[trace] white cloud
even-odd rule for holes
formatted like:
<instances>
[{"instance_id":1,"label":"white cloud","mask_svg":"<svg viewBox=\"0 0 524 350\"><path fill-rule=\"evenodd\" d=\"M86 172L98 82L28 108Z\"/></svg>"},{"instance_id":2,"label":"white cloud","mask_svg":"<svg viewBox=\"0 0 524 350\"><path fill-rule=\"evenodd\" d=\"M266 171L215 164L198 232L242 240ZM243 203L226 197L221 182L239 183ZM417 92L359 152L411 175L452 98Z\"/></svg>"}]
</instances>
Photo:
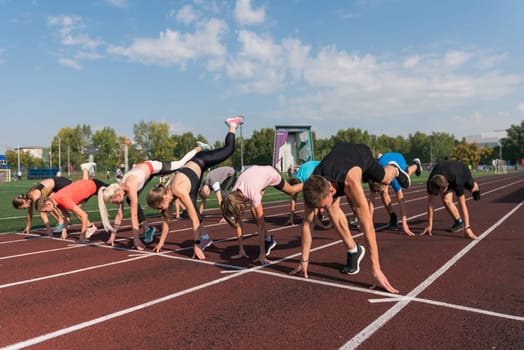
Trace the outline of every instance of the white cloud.
<instances>
[{"instance_id":1,"label":"white cloud","mask_svg":"<svg viewBox=\"0 0 524 350\"><path fill-rule=\"evenodd\" d=\"M310 47L303 45L299 40L293 39L285 39L278 43L274 42L271 37L259 35L251 31L241 30L238 35L238 39L240 46L239 51L231 55L226 66L226 72L228 77L238 82L238 86L241 91L245 93L261 93L265 94L277 91L288 83L292 84L296 81L301 79L303 70L308 58Z\"/></svg>"},{"instance_id":2,"label":"white cloud","mask_svg":"<svg viewBox=\"0 0 524 350\"><path fill-rule=\"evenodd\" d=\"M212 19L207 22L199 25L194 33L183 33L167 29L159 34L159 38L155 39L149 38L143 38L135 39L129 47L115 46L109 47L108 52L112 54L126 57L131 61L147 64L176 65L183 67L190 60L206 57L214 60L226 56L226 49L224 45L221 41L221 37L227 29L227 25L222 20Z\"/></svg>"},{"instance_id":3,"label":"white cloud","mask_svg":"<svg viewBox=\"0 0 524 350\"><path fill-rule=\"evenodd\" d=\"M176 14L175 16L176 20L186 25L190 24L194 22L198 19L199 15L191 5L186 5L180 9Z\"/></svg>"},{"instance_id":4,"label":"white cloud","mask_svg":"<svg viewBox=\"0 0 524 350\"><path fill-rule=\"evenodd\" d=\"M337 121L349 126L354 125L371 130L374 125L387 125L390 118L395 118L396 123L418 114L427 116L419 121L420 125L410 125L410 130L440 130L452 124L459 135L471 134L472 124L495 129L498 121L492 117L474 113L468 116L457 115L457 111L466 106L474 107L478 100L495 100L508 95L516 89L524 80L523 76L503 73L498 68L491 71L479 70L468 65L461 68L456 66L451 69L454 73L450 72L445 62L459 64L467 60L481 62L485 57L482 53L462 51L460 55L440 54L421 54L414 56L384 59L373 55L356 55L340 50L333 46L323 47L315 56L308 55L304 60L302 85L309 92L296 94L297 90L284 90L279 98L281 109L274 112L276 117L300 116L301 123L307 120L314 122L320 120L324 122ZM286 81L275 87L290 86ZM498 119L504 117L509 122L510 118L499 113ZM262 81L266 81L258 75L252 75ZM402 130L391 130L391 132L402 133ZM250 67L255 72L257 67ZM243 82L242 87L246 86L247 82ZM252 87L257 85L250 81ZM414 68L406 70L406 66ZM446 123L441 122L445 117Z\"/></svg>"},{"instance_id":5,"label":"white cloud","mask_svg":"<svg viewBox=\"0 0 524 350\"><path fill-rule=\"evenodd\" d=\"M76 70L82 70L83 68L83 66L71 59L61 57L58 62L62 65L72 68Z\"/></svg>"},{"instance_id":6,"label":"white cloud","mask_svg":"<svg viewBox=\"0 0 524 350\"><path fill-rule=\"evenodd\" d=\"M459 66L463 64L469 60L472 56L472 54L468 52L451 50L453 51L450 51L446 52L444 59L444 63L448 65L449 66Z\"/></svg>"},{"instance_id":7,"label":"white cloud","mask_svg":"<svg viewBox=\"0 0 524 350\"><path fill-rule=\"evenodd\" d=\"M127 1L125 0L105 0L105 2L111 6L117 7L120 8L126 8L127 6Z\"/></svg>"},{"instance_id":8,"label":"white cloud","mask_svg":"<svg viewBox=\"0 0 524 350\"><path fill-rule=\"evenodd\" d=\"M524 113L524 103L520 103L517 107L520 112L523 113Z\"/></svg>"},{"instance_id":9,"label":"white cloud","mask_svg":"<svg viewBox=\"0 0 524 350\"><path fill-rule=\"evenodd\" d=\"M48 17L48 24L51 26L56 26L60 27L59 32L62 44L68 46L79 46L84 49L93 50L100 46L102 42L100 40L92 39L87 34L79 33L83 28L82 19L78 16L54 16Z\"/></svg>"},{"instance_id":10,"label":"white cloud","mask_svg":"<svg viewBox=\"0 0 524 350\"><path fill-rule=\"evenodd\" d=\"M420 57L417 55L413 56L412 56L405 59L403 64L404 68L409 69L416 67L420 61Z\"/></svg>"},{"instance_id":11,"label":"white cloud","mask_svg":"<svg viewBox=\"0 0 524 350\"><path fill-rule=\"evenodd\" d=\"M256 9L252 8L251 0L237 0L234 10L234 17L237 22L242 25L256 25L264 23L265 19L265 7L260 7Z\"/></svg>"}]
</instances>

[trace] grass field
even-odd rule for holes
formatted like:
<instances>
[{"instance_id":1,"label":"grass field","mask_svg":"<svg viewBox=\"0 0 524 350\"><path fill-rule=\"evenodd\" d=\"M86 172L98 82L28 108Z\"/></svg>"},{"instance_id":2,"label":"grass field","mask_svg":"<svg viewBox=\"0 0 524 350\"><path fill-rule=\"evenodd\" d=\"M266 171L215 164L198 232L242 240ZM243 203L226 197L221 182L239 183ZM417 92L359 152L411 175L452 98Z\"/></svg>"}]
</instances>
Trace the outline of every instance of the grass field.
<instances>
[{"instance_id":1,"label":"grass field","mask_svg":"<svg viewBox=\"0 0 524 350\"><path fill-rule=\"evenodd\" d=\"M39 181L37 180L20 180L18 181L6 182L0 183L0 233L11 232L21 232L25 228L27 209L15 209L11 204L13 197L25 192ZM88 202L81 205L88 214L91 221L96 222L100 222L96 196L93 196ZM271 187L266 189L266 192L263 198L264 202L282 200L288 199L290 197ZM142 193L140 197L140 203L147 216L158 216L159 214L157 210L150 209L145 202L145 195L150 187L154 186L157 180L153 179ZM43 225L38 212L33 212L32 229L42 228ZM207 201L206 208L216 208L217 204L215 196L213 194ZM420 177L412 177L413 183L425 182L429 174L425 173ZM108 205L111 217L116 210L116 206ZM74 224L79 222L73 215L70 222ZM129 211L126 205L125 218L129 217ZM70 177L74 180L79 179L80 175ZM100 178L103 181L110 183L111 180ZM56 224L51 217L51 223L53 227Z\"/></svg>"}]
</instances>

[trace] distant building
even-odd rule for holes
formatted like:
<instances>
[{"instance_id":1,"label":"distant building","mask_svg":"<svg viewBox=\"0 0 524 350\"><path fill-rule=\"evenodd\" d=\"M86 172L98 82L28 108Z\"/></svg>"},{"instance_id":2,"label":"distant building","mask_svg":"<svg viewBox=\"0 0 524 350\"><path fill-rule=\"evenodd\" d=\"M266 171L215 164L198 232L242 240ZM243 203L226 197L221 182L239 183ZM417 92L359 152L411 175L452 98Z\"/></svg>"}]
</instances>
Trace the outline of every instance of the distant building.
<instances>
[{"instance_id":1,"label":"distant building","mask_svg":"<svg viewBox=\"0 0 524 350\"><path fill-rule=\"evenodd\" d=\"M44 150L42 147L34 146L21 146L19 150L21 151L19 152L25 152L30 154L33 158L38 159L42 159ZM15 151L17 150L16 148Z\"/></svg>"},{"instance_id":2,"label":"distant building","mask_svg":"<svg viewBox=\"0 0 524 350\"><path fill-rule=\"evenodd\" d=\"M465 137L467 143L475 143L480 146L489 147L495 147L499 145L499 140L508 136L506 130L497 130L499 131L485 132L478 135L473 135Z\"/></svg>"},{"instance_id":3,"label":"distant building","mask_svg":"<svg viewBox=\"0 0 524 350\"><path fill-rule=\"evenodd\" d=\"M8 168L8 164L7 159L5 155L0 155L0 169L6 169Z\"/></svg>"}]
</instances>

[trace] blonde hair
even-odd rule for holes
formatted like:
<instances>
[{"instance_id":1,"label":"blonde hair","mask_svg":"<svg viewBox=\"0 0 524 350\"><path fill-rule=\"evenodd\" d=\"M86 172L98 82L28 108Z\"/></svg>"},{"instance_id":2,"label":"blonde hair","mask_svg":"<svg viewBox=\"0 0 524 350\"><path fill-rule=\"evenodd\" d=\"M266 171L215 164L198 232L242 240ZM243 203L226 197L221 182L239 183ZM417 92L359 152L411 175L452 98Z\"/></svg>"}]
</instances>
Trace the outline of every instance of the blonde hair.
<instances>
[{"instance_id":1,"label":"blonde hair","mask_svg":"<svg viewBox=\"0 0 524 350\"><path fill-rule=\"evenodd\" d=\"M154 209L157 209L159 204L164 200L164 197L167 193L167 187L160 183L148 191L148 193L146 199L148 206Z\"/></svg>"},{"instance_id":2,"label":"blonde hair","mask_svg":"<svg viewBox=\"0 0 524 350\"><path fill-rule=\"evenodd\" d=\"M51 198L46 196L42 196L36 200L34 205L37 210L41 212L42 211L44 211L47 202L51 201ZM55 207L52 208L54 209L50 211L55 214L58 217L65 219L65 218L61 210Z\"/></svg>"},{"instance_id":3,"label":"blonde hair","mask_svg":"<svg viewBox=\"0 0 524 350\"><path fill-rule=\"evenodd\" d=\"M306 205L310 208L320 208L320 201L327 197L329 193L330 186L328 180L323 177L319 175L313 175L303 184L303 198Z\"/></svg>"},{"instance_id":4,"label":"blonde hair","mask_svg":"<svg viewBox=\"0 0 524 350\"><path fill-rule=\"evenodd\" d=\"M148 206L154 209L158 210L158 206L163 202L164 196L168 193L168 189L166 185L158 183L148 192L146 199ZM167 223L170 219L170 210L169 207L166 211L165 209L160 210L161 215ZM175 196L170 204L170 207L172 202L176 200Z\"/></svg>"},{"instance_id":5,"label":"blonde hair","mask_svg":"<svg viewBox=\"0 0 524 350\"><path fill-rule=\"evenodd\" d=\"M116 194L121 188L118 183L114 183L106 187L105 186L99 187L98 194L98 203L99 211L102 223L106 232L113 232L114 229L110 222L107 208L106 203L108 202L110 203L114 198Z\"/></svg>"},{"instance_id":6,"label":"blonde hair","mask_svg":"<svg viewBox=\"0 0 524 350\"><path fill-rule=\"evenodd\" d=\"M246 204L241 195L238 191L233 191L226 196L223 201L221 205L221 210L224 218L231 226L235 227L237 223L239 223L246 208Z\"/></svg>"}]
</instances>

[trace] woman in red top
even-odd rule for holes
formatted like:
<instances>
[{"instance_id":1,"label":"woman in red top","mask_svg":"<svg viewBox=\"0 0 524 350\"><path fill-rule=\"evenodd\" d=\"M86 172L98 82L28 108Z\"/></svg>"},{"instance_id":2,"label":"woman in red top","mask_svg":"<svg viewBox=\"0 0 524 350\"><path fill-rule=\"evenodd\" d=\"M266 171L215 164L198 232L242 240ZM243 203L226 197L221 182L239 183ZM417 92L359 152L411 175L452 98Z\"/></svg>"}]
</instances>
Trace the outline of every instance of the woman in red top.
<instances>
[{"instance_id":1,"label":"woman in red top","mask_svg":"<svg viewBox=\"0 0 524 350\"><path fill-rule=\"evenodd\" d=\"M75 181L71 184L56 192L51 194L47 197L42 196L37 203L38 211L51 212L56 208L60 209L63 215L69 217L68 211L72 211L74 215L78 218L81 223L81 230L80 241L85 240L91 237L97 230L96 226L90 222L87 213L80 207L81 203L85 202L92 196L96 194L103 187L109 186L100 180L94 179L89 180L84 179ZM67 238L67 228L63 227L61 238L63 239Z\"/></svg>"}]
</instances>

